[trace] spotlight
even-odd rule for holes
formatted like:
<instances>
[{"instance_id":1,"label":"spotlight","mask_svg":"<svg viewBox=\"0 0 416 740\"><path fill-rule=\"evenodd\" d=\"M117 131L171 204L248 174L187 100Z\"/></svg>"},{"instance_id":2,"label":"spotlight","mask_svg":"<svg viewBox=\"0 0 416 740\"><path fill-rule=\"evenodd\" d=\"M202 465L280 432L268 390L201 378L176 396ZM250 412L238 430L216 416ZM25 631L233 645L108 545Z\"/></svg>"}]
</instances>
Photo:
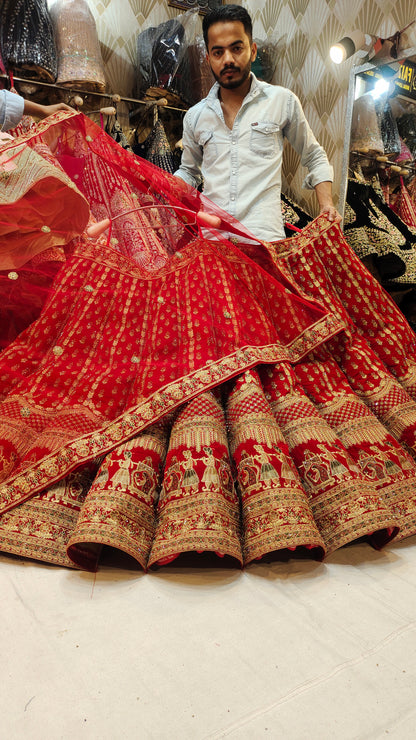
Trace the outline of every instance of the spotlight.
<instances>
[{"instance_id":1,"label":"spotlight","mask_svg":"<svg viewBox=\"0 0 416 740\"><path fill-rule=\"evenodd\" d=\"M383 95L388 92L390 88L390 84L389 80L384 78L379 78L376 82L373 89L369 92L375 100L379 98Z\"/></svg>"},{"instance_id":2,"label":"spotlight","mask_svg":"<svg viewBox=\"0 0 416 740\"><path fill-rule=\"evenodd\" d=\"M358 30L351 32L349 36L346 36L330 47L330 56L333 62L337 64L341 63L359 51L363 51L365 55L372 47L376 38L376 37L366 34Z\"/></svg>"}]
</instances>

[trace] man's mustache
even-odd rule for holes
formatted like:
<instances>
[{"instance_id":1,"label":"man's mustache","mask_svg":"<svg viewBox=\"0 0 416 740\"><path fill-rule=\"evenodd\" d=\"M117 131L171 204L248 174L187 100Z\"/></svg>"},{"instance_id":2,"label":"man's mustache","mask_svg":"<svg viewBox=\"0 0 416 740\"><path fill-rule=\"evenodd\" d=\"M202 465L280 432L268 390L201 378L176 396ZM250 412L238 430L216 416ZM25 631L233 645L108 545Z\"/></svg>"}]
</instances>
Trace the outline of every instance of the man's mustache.
<instances>
[{"instance_id":1,"label":"man's mustache","mask_svg":"<svg viewBox=\"0 0 416 740\"><path fill-rule=\"evenodd\" d=\"M229 71L239 71L239 67L233 65L229 65L225 67L222 69L221 74L223 74Z\"/></svg>"}]
</instances>

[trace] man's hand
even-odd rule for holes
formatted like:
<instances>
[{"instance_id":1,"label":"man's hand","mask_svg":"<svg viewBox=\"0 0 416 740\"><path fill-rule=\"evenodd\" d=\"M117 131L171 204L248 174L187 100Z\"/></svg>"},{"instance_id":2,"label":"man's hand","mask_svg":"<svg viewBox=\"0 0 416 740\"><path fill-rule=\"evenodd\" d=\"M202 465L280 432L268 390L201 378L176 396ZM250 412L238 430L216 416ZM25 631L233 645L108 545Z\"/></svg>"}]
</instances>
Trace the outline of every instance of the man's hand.
<instances>
[{"instance_id":1,"label":"man's hand","mask_svg":"<svg viewBox=\"0 0 416 740\"><path fill-rule=\"evenodd\" d=\"M320 214L325 215L330 222L339 223L342 221L342 217L333 204L332 195L332 184L329 180L316 184L315 188L320 210Z\"/></svg>"},{"instance_id":2,"label":"man's hand","mask_svg":"<svg viewBox=\"0 0 416 740\"><path fill-rule=\"evenodd\" d=\"M332 222L336 223L340 223L342 220L342 216L333 205L326 205L320 208L320 215L326 215L327 219Z\"/></svg>"}]
</instances>

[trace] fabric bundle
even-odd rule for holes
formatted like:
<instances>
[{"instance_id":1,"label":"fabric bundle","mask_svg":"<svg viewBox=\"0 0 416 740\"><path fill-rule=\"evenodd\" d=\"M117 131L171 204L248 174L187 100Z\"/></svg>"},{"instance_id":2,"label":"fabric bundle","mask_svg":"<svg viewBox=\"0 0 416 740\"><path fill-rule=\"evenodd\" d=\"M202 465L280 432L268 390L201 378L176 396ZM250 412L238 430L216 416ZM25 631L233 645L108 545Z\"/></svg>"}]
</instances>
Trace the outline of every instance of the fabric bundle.
<instances>
[{"instance_id":1,"label":"fabric bundle","mask_svg":"<svg viewBox=\"0 0 416 740\"><path fill-rule=\"evenodd\" d=\"M389 100L385 97L381 97L375 101L375 108L377 116L385 154L386 154L392 157L400 155L401 149L401 145L399 133L396 121L393 115Z\"/></svg>"},{"instance_id":2,"label":"fabric bundle","mask_svg":"<svg viewBox=\"0 0 416 740\"><path fill-rule=\"evenodd\" d=\"M47 0L3 0L0 7L0 25L1 53L3 61L7 68L17 75L35 78L49 82L55 82L57 74L57 54L53 29L47 5Z\"/></svg>"},{"instance_id":3,"label":"fabric bundle","mask_svg":"<svg viewBox=\"0 0 416 740\"><path fill-rule=\"evenodd\" d=\"M366 93L354 101L352 116L350 146L350 151L384 155L384 146L374 99L370 93Z\"/></svg>"},{"instance_id":4,"label":"fabric bundle","mask_svg":"<svg viewBox=\"0 0 416 740\"><path fill-rule=\"evenodd\" d=\"M167 92L171 102L190 104L196 103L199 98L195 98L195 85L198 85L198 75L195 71L195 55L199 55L200 43L195 33L198 11L194 9L168 20L155 27L149 28L139 34L137 42L137 49L138 85L141 94L161 97ZM201 77L201 83L206 70L206 60L201 67L205 71Z\"/></svg>"},{"instance_id":5,"label":"fabric bundle","mask_svg":"<svg viewBox=\"0 0 416 740\"><path fill-rule=\"evenodd\" d=\"M96 92L105 92L106 86L103 62L94 18L86 0L55 0L50 10L57 46L58 61L57 84L75 87Z\"/></svg>"}]
</instances>

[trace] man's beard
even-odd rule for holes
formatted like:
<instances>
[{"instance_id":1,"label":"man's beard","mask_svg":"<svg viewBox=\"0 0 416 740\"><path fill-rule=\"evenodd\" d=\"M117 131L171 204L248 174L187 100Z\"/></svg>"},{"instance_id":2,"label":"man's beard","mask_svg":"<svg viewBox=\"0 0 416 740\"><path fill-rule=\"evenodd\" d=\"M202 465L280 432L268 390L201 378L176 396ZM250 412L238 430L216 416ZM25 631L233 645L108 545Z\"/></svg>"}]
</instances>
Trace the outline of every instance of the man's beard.
<instances>
[{"instance_id":1,"label":"man's beard","mask_svg":"<svg viewBox=\"0 0 416 740\"><path fill-rule=\"evenodd\" d=\"M248 78L250 74L251 70L251 61L249 61L247 65L242 69L239 67L233 66L225 68L220 75L215 74L211 68L214 77L221 87L225 89L234 89L240 87ZM223 76L224 71L225 72L229 70L241 73L236 77L227 81Z\"/></svg>"}]
</instances>

